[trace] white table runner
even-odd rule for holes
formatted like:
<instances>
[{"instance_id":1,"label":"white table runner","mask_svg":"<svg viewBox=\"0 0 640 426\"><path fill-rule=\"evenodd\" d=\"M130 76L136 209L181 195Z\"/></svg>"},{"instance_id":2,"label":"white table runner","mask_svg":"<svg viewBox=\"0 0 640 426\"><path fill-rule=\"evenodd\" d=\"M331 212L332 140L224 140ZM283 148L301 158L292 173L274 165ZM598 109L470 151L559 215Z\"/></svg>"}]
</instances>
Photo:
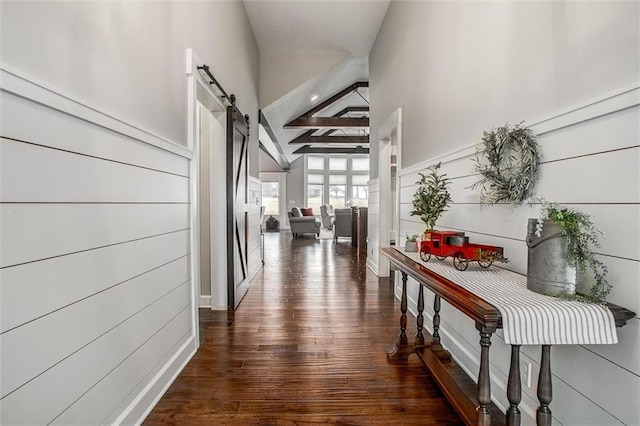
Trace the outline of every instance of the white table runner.
<instances>
[{"instance_id":1,"label":"white table runner","mask_svg":"<svg viewBox=\"0 0 640 426\"><path fill-rule=\"evenodd\" d=\"M427 263L421 260L419 254L396 249L418 263L423 265L437 274L457 284L480 297L497 308L502 316L505 343L520 345L592 344L614 344L618 342L614 317L609 309L600 305L560 299L535 293L527 289L525 276L493 266L485 270L475 262L469 262L468 269L460 272L453 266L451 257L441 261L432 257Z\"/></svg>"}]
</instances>

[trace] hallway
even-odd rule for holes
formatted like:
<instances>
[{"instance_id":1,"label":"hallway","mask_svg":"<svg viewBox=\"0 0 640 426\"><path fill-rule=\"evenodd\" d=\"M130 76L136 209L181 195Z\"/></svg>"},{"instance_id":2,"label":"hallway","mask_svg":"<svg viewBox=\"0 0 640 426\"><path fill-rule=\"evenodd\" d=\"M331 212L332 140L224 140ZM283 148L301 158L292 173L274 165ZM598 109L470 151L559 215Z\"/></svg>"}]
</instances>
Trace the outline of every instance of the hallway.
<instances>
[{"instance_id":1,"label":"hallway","mask_svg":"<svg viewBox=\"0 0 640 426\"><path fill-rule=\"evenodd\" d=\"M353 424L458 425L462 423L417 358L413 355L406 364L392 365L386 361L385 347L397 336L399 308L393 296L393 288L388 279L378 279L355 253L349 241L342 239L336 244L332 239L316 240L309 237L293 239L288 233L266 233L265 238L265 266L253 280L251 288L232 318L223 313L201 310L201 347L146 420L144 425L179 424L183 425L258 424Z\"/></svg>"}]
</instances>

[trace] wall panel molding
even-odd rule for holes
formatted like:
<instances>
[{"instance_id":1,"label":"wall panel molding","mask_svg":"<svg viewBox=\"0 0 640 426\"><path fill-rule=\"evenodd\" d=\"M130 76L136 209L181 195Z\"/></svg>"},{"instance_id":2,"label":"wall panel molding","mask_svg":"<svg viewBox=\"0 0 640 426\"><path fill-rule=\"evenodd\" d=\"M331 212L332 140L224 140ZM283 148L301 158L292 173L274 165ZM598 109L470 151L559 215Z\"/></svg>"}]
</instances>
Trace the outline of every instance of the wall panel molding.
<instances>
[{"instance_id":1,"label":"wall panel molding","mask_svg":"<svg viewBox=\"0 0 640 426\"><path fill-rule=\"evenodd\" d=\"M553 113L547 116L522 123L530 127L540 137L561 129L635 107L640 106L640 83L636 83L613 92L609 94L597 97L589 101L564 110ZM402 176L420 171L437 162L447 163L473 157L480 143L478 142L448 152L430 159L399 170L398 175ZM480 133L478 139L482 138Z\"/></svg>"},{"instance_id":2,"label":"wall panel molding","mask_svg":"<svg viewBox=\"0 0 640 426\"><path fill-rule=\"evenodd\" d=\"M106 113L82 101L67 95L45 83L37 81L24 73L4 63L0 63L0 89L24 98L36 103L45 105L54 110L63 112L78 119L86 121L98 126L103 127L126 136L188 159L192 157L192 152L187 148L177 143L164 138Z\"/></svg>"}]
</instances>

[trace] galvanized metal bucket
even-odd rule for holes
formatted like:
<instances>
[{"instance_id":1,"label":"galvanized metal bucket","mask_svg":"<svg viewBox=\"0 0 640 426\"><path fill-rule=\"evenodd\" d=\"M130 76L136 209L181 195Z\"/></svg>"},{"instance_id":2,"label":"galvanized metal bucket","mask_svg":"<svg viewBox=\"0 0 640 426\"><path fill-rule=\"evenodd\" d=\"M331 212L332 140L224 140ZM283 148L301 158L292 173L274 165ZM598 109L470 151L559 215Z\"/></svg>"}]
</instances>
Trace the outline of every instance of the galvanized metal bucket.
<instances>
[{"instance_id":1,"label":"galvanized metal bucket","mask_svg":"<svg viewBox=\"0 0 640 426\"><path fill-rule=\"evenodd\" d=\"M563 235L555 223L545 219L540 237L535 235L537 219L529 219L527 233L528 258L527 281L527 288L535 292L551 296L566 295L573 295L576 291L576 268L568 265L567 248L567 237Z\"/></svg>"}]
</instances>

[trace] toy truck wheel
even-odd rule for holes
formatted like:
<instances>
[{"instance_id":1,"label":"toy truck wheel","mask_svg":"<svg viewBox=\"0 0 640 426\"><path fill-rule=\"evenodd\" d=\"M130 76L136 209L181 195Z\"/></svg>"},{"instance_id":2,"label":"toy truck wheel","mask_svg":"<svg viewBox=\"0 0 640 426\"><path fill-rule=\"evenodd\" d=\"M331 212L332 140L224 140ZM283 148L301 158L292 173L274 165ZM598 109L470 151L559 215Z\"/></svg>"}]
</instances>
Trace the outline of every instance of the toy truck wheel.
<instances>
[{"instance_id":1,"label":"toy truck wheel","mask_svg":"<svg viewBox=\"0 0 640 426\"><path fill-rule=\"evenodd\" d=\"M468 266L468 258L464 253L458 252L454 255L453 260L453 262L454 266L457 270L462 271L466 270Z\"/></svg>"},{"instance_id":2,"label":"toy truck wheel","mask_svg":"<svg viewBox=\"0 0 640 426\"><path fill-rule=\"evenodd\" d=\"M430 259L431 255L430 252L429 252L425 250L421 250L420 253L420 257L422 261L426 262Z\"/></svg>"},{"instance_id":3,"label":"toy truck wheel","mask_svg":"<svg viewBox=\"0 0 640 426\"><path fill-rule=\"evenodd\" d=\"M492 264L493 262L490 260L478 260L478 264L483 268L489 268Z\"/></svg>"}]
</instances>

